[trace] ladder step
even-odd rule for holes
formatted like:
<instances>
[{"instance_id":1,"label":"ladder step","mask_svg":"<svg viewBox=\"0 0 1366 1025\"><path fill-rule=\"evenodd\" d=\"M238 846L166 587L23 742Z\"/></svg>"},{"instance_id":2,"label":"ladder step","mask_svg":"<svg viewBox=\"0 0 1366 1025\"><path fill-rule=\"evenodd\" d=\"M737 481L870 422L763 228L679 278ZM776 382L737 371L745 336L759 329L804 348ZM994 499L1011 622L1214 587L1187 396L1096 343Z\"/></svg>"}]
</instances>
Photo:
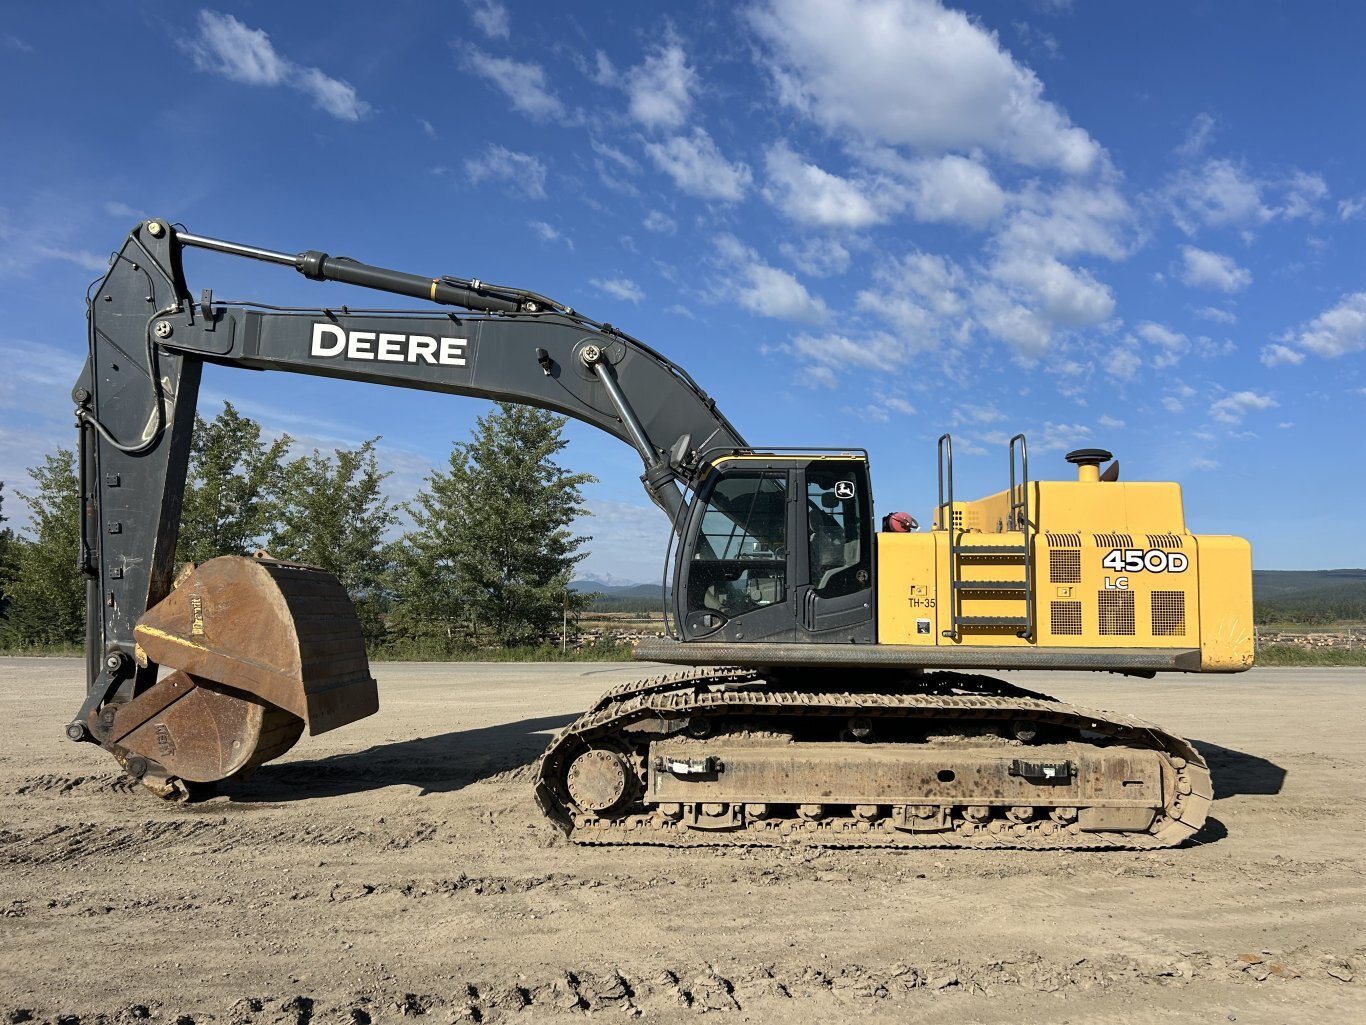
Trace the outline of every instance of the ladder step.
<instances>
[{"instance_id":1,"label":"ladder step","mask_svg":"<svg viewBox=\"0 0 1366 1025\"><path fill-rule=\"evenodd\" d=\"M953 547L953 551L962 556L993 555L1002 555L1023 556L1027 554L1027 548L1022 545L974 545L970 546L959 544Z\"/></svg>"},{"instance_id":2,"label":"ladder step","mask_svg":"<svg viewBox=\"0 0 1366 1025\"><path fill-rule=\"evenodd\" d=\"M967 590L1018 591L1022 592L1026 590L1026 583L1022 581L996 580L971 580L969 581L954 581L954 588Z\"/></svg>"},{"instance_id":3,"label":"ladder step","mask_svg":"<svg viewBox=\"0 0 1366 1025\"><path fill-rule=\"evenodd\" d=\"M953 616L954 626L988 626L1021 627L1029 625L1027 617L962 616Z\"/></svg>"}]
</instances>

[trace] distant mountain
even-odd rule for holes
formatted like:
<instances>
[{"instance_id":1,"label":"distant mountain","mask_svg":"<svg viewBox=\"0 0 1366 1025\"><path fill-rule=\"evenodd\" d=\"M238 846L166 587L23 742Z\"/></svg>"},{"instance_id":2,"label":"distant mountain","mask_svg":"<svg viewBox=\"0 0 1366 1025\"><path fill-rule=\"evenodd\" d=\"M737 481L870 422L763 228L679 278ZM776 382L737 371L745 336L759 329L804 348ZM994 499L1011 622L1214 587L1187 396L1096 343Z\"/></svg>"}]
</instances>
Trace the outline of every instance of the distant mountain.
<instances>
[{"instance_id":1,"label":"distant mountain","mask_svg":"<svg viewBox=\"0 0 1366 1025\"><path fill-rule=\"evenodd\" d=\"M1366 569L1335 569L1312 571L1284 571L1254 570L1253 575L1254 598L1258 601L1295 597L1321 597L1324 591L1335 591L1342 588L1353 590L1360 587L1366 587Z\"/></svg>"},{"instance_id":2,"label":"distant mountain","mask_svg":"<svg viewBox=\"0 0 1366 1025\"><path fill-rule=\"evenodd\" d=\"M569 585L570 589L578 592L591 593L596 592L610 598L641 599L657 599L660 593L660 583L647 584L623 582L607 582L595 579L573 580Z\"/></svg>"},{"instance_id":3,"label":"distant mountain","mask_svg":"<svg viewBox=\"0 0 1366 1025\"><path fill-rule=\"evenodd\" d=\"M1253 590L1255 619L1260 623L1295 623L1309 625L1320 625L1343 621L1366 621L1366 569L1339 569L1315 571L1277 571L1253 570Z\"/></svg>"}]
</instances>

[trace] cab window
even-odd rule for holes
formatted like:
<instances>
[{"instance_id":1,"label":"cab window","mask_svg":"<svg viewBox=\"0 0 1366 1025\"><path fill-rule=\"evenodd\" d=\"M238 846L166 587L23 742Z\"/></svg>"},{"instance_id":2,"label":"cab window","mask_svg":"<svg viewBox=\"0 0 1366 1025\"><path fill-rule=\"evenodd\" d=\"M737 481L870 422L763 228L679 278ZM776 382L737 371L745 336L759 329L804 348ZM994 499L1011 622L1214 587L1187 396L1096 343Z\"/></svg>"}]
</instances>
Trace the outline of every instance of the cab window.
<instances>
[{"instance_id":1,"label":"cab window","mask_svg":"<svg viewBox=\"0 0 1366 1025\"><path fill-rule=\"evenodd\" d=\"M806 472L810 583L821 598L832 598L854 593L868 586L870 555L864 529L866 493L862 468L845 464L811 465Z\"/></svg>"},{"instance_id":2,"label":"cab window","mask_svg":"<svg viewBox=\"0 0 1366 1025\"><path fill-rule=\"evenodd\" d=\"M787 473L779 471L748 475L731 475L719 481L706 501L688 577L688 611L716 611L729 618L787 600Z\"/></svg>"}]
</instances>

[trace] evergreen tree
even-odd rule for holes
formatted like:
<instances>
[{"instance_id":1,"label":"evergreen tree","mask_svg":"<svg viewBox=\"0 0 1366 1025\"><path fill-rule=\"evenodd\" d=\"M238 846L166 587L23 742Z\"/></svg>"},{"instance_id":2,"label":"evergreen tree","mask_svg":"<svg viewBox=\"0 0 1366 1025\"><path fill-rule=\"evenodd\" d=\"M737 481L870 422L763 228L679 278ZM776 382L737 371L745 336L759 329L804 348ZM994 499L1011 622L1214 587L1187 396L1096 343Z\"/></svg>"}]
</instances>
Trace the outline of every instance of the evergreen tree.
<instances>
[{"instance_id":1,"label":"evergreen tree","mask_svg":"<svg viewBox=\"0 0 1366 1025\"><path fill-rule=\"evenodd\" d=\"M13 532L9 527L0 527L0 633L3 633L15 571L13 562L15 543ZM3 514L4 492L4 482L0 480L0 524L4 524L8 519Z\"/></svg>"},{"instance_id":2,"label":"evergreen tree","mask_svg":"<svg viewBox=\"0 0 1366 1025\"><path fill-rule=\"evenodd\" d=\"M73 451L61 448L54 454L46 456L42 465L27 470L37 489L32 495L19 494L29 508L31 538L17 541L14 554L14 576L8 595L10 604L4 628L5 643L17 645L50 645L82 642L84 635L85 607L85 583L78 570L81 504Z\"/></svg>"},{"instance_id":3,"label":"evergreen tree","mask_svg":"<svg viewBox=\"0 0 1366 1025\"><path fill-rule=\"evenodd\" d=\"M353 450L337 449L331 458L316 451L289 462L283 469L283 490L267 546L272 556L298 561L330 571L340 579L354 602L368 641L372 643L383 637L386 596L384 585L390 553L383 537L396 520L397 514L380 488L388 473L380 472L374 450L378 437Z\"/></svg>"},{"instance_id":4,"label":"evergreen tree","mask_svg":"<svg viewBox=\"0 0 1366 1025\"><path fill-rule=\"evenodd\" d=\"M391 626L409 636L452 636L456 624L472 628L476 638L510 646L540 642L559 627L567 586L574 566L588 554L577 551L588 538L574 535L568 527L584 510L580 487L595 480L590 474L571 474L552 459L568 443L560 436L566 418L530 407L501 403L479 420L471 441L454 443L447 472L433 471L426 487L409 506L415 529L403 536L397 561L400 599ZM570 592L570 609L580 611L587 606L588 596Z\"/></svg>"},{"instance_id":5,"label":"evergreen tree","mask_svg":"<svg viewBox=\"0 0 1366 1025\"><path fill-rule=\"evenodd\" d=\"M225 402L222 412L209 424L197 416L177 549L178 560L199 563L223 554L250 554L265 537L275 517L278 496L283 483L283 462L292 441L287 434L267 445L262 439L260 424L239 414L231 403Z\"/></svg>"}]
</instances>

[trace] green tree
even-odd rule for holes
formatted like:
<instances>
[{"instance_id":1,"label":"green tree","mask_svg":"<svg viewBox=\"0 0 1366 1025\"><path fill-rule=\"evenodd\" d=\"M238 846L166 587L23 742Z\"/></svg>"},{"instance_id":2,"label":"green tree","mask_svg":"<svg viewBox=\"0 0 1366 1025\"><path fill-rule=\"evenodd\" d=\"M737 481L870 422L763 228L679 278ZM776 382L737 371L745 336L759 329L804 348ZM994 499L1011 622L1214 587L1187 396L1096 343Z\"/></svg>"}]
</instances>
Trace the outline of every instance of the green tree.
<instances>
[{"instance_id":1,"label":"green tree","mask_svg":"<svg viewBox=\"0 0 1366 1025\"><path fill-rule=\"evenodd\" d=\"M560 435L566 418L530 407L501 403L479 420L471 440L454 444L447 472L432 471L425 488L408 506L415 528L401 538L396 577L400 598L392 618L394 627L412 636L451 636L455 623L471 626L477 639L509 646L540 642L559 627L568 582L574 566L588 554L578 550L590 538L574 535L569 527L584 512L580 487L596 480L589 473L571 474L552 458L568 444ZM568 601L573 612L587 608L588 596L570 592Z\"/></svg>"},{"instance_id":2,"label":"green tree","mask_svg":"<svg viewBox=\"0 0 1366 1025\"><path fill-rule=\"evenodd\" d=\"M10 604L4 628L5 643L20 645L46 645L78 643L84 638L85 602L85 583L78 570L81 505L73 451L61 448L54 454L46 456L42 465L27 470L35 485L33 494L19 494L29 509L29 531L33 537L19 540L14 551L14 576L8 595Z\"/></svg>"},{"instance_id":3,"label":"green tree","mask_svg":"<svg viewBox=\"0 0 1366 1025\"><path fill-rule=\"evenodd\" d=\"M3 632L9 604L9 596L12 589L15 570L13 562L15 546L15 540L12 528L0 527L0 633ZM3 514L4 490L4 482L0 480L0 525L8 521Z\"/></svg>"},{"instance_id":4,"label":"green tree","mask_svg":"<svg viewBox=\"0 0 1366 1025\"><path fill-rule=\"evenodd\" d=\"M268 444L262 440L260 423L239 414L232 404L225 401L223 411L210 423L196 417L177 551L178 560L199 563L223 554L249 554L268 532L273 521L284 476L283 466L291 441L287 434Z\"/></svg>"},{"instance_id":5,"label":"green tree","mask_svg":"<svg viewBox=\"0 0 1366 1025\"><path fill-rule=\"evenodd\" d=\"M276 557L295 560L331 571L338 577L352 598L369 643L382 639L387 601L384 585L390 558L384 537L398 516L380 487L389 474L380 471L375 454L376 437L354 450L337 449L330 458L316 451L293 460L284 467L282 492L273 529L269 532L268 549Z\"/></svg>"}]
</instances>

